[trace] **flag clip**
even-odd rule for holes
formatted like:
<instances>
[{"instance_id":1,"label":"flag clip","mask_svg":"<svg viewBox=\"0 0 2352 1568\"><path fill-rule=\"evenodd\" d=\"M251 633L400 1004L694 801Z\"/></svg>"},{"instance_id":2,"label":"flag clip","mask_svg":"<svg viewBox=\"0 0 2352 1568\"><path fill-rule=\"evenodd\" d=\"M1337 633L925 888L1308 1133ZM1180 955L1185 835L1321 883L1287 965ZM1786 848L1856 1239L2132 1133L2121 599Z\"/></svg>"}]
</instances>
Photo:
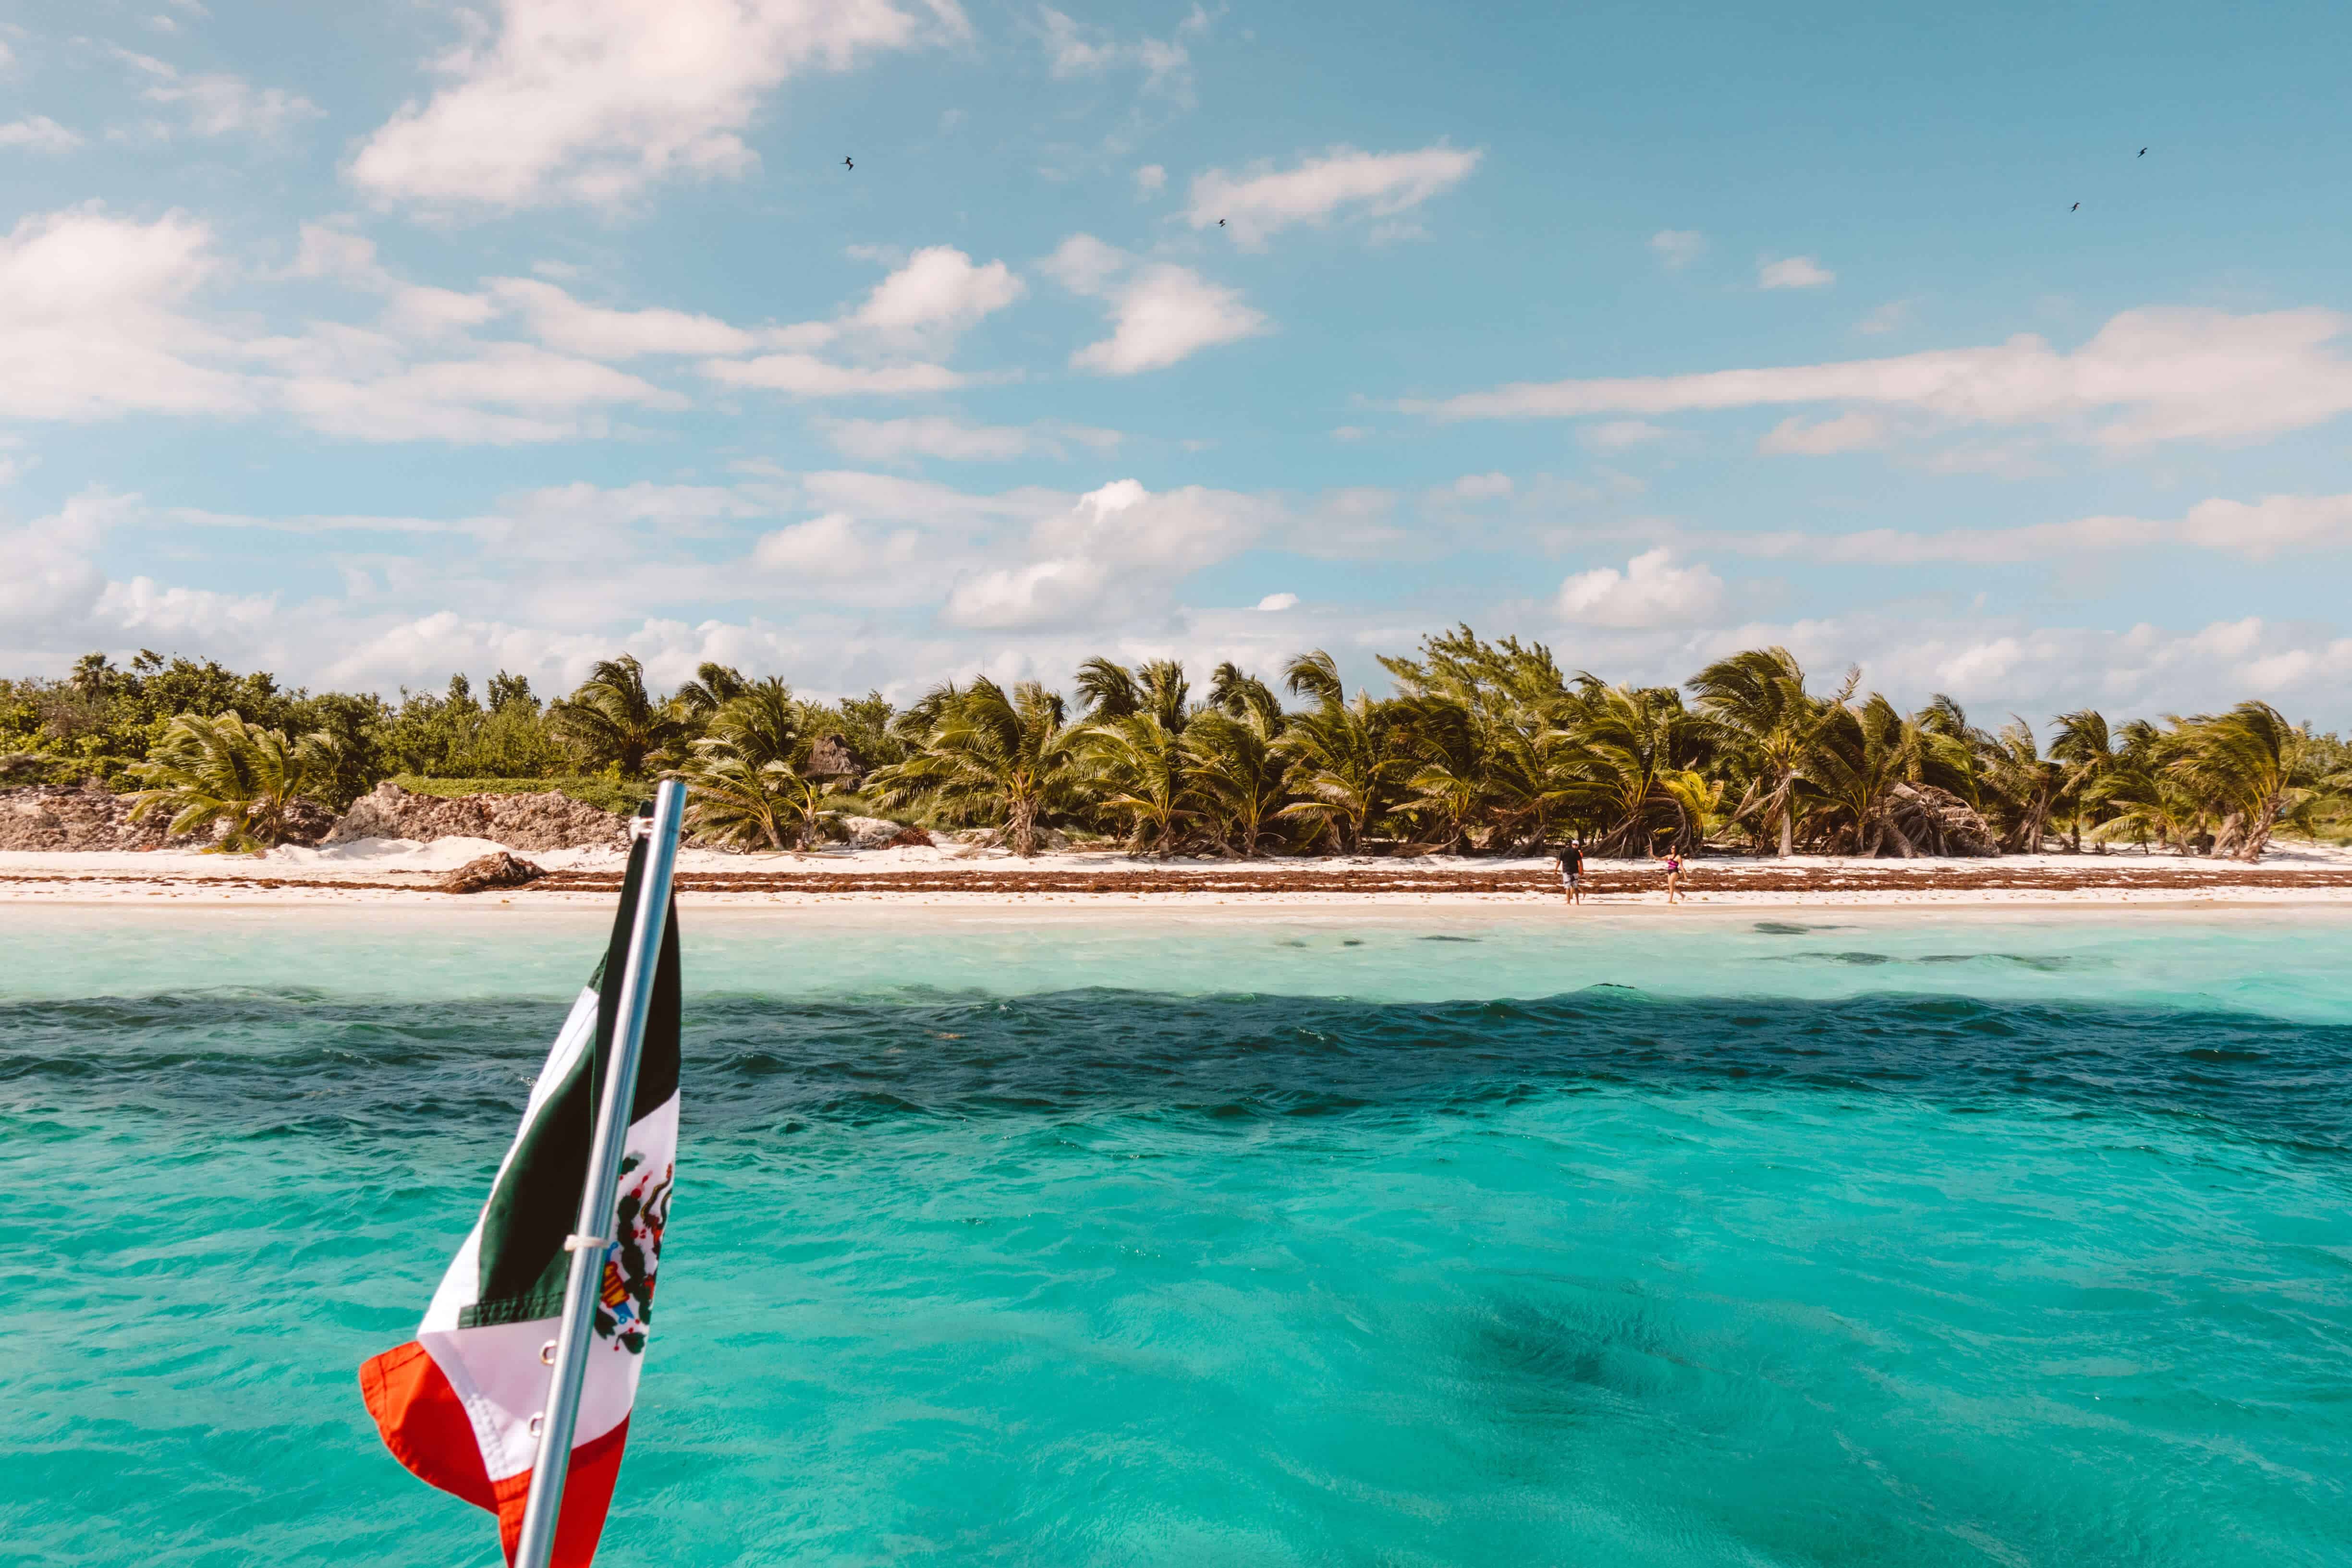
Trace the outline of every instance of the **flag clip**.
<instances>
[{"instance_id":1,"label":"flag clip","mask_svg":"<svg viewBox=\"0 0 2352 1568\"><path fill-rule=\"evenodd\" d=\"M567 1236L564 1242L564 1249L568 1251L578 1251L602 1249L611 1245L611 1238L593 1235L583 1235L574 1233Z\"/></svg>"}]
</instances>

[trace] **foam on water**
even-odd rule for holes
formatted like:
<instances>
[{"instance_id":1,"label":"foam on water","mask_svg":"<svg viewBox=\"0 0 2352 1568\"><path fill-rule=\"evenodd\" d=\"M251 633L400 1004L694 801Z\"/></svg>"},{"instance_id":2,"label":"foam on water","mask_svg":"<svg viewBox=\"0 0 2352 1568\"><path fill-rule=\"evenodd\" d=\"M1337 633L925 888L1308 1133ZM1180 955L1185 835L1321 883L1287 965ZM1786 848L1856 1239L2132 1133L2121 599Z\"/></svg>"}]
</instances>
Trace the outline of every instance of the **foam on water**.
<instances>
[{"instance_id":1,"label":"foam on water","mask_svg":"<svg viewBox=\"0 0 2352 1568\"><path fill-rule=\"evenodd\" d=\"M2307 915L1659 919L955 917L689 918L686 1146L650 1368L606 1561L936 1563L2323 1563L2352 1558L2352 925ZM593 917L0 914L0 1116L20 1259L0 1388L15 1457L0 1535L35 1561L94 1563L488 1563L482 1516L408 1479L379 1448L355 1396L356 1361L405 1336L479 1197L598 925Z\"/></svg>"}]
</instances>

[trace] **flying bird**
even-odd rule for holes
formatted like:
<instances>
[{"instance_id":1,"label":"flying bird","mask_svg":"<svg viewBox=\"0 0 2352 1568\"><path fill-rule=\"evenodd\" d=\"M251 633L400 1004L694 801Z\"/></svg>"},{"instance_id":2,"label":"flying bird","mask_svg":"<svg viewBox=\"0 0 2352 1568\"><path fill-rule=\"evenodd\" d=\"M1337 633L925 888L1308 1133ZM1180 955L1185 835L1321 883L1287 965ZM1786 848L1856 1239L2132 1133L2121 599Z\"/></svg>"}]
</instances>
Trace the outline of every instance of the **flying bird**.
<instances>
[{"instance_id":1,"label":"flying bird","mask_svg":"<svg viewBox=\"0 0 2352 1568\"><path fill-rule=\"evenodd\" d=\"M2139 150L2137 156L2144 157L2148 150L2146 146Z\"/></svg>"},{"instance_id":2,"label":"flying bird","mask_svg":"<svg viewBox=\"0 0 2352 1568\"><path fill-rule=\"evenodd\" d=\"M853 158L845 156L844 162L845 169L854 171L855 166Z\"/></svg>"},{"instance_id":3,"label":"flying bird","mask_svg":"<svg viewBox=\"0 0 2352 1568\"><path fill-rule=\"evenodd\" d=\"M1218 221L1218 226L1226 226L1226 220L1221 217Z\"/></svg>"},{"instance_id":4,"label":"flying bird","mask_svg":"<svg viewBox=\"0 0 2352 1568\"><path fill-rule=\"evenodd\" d=\"M2070 209L2070 212L2079 210L2080 203L2076 201Z\"/></svg>"}]
</instances>

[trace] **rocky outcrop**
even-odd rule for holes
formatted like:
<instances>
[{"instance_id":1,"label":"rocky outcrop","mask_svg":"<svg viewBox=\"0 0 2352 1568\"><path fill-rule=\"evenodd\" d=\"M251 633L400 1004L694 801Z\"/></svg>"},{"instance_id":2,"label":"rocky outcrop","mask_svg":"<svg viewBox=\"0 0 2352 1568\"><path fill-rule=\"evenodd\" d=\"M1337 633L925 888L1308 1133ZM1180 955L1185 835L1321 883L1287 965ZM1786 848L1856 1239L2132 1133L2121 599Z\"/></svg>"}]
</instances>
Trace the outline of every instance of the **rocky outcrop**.
<instances>
[{"instance_id":1,"label":"rocky outcrop","mask_svg":"<svg viewBox=\"0 0 2352 1568\"><path fill-rule=\"evenodd\" d=\"M446 875L438 885L442 892L465 894L523 886L546 875L541 867L501 851L467 862Z\"/></svg>"},{"instance_id":2,"label":"rocky outcrop","mask_svg":"<svg viewBox=\"0 0 2352 1568\"><path fill-rule=\"evenodd\" d=\"M94 779L79 786L35 786L0 791L0 851L47 852L103 851L143 851L168 848L201 848L211 841L211 835L173 837L167 831L168 814L159 813L135 824L130 820L133 803L130 796L114 794Z\"/></svg>"},{"instance_id":3,"label":"rocky outcrop","mask_svg":"<svg viewBox=\"0 0 2352 1568\"><path fill-rule=\"evenodd\" d=\"M325 843L337 844L369 838L404 839L424 841L450 837L484 838L516 850L538 852L583 847L625 848L627 841L626 819L573 800L558 791L520 794L478 794L451 798L413 794L388 781L359 799L325 836Z\"/></svg>"},{"instance_id":4,"label":"rocky outcrop","mask_svg":"<svg viewBox=\"0 0 2352 1568\"><path fill-rule=\"evenodd\" d=\"M205 849L220 841L227 825L217 822L195 834L173 835L167 830L171 813L158 810L141 822L131 820L136 798L110 791L94 779L78 786L38 786L0 790L0 850L38 852L138 852L165 849ZM295 800L283 821L285 843L317 844L336 820L332 811L306 800Z\"/></svg>"}]
</instances>

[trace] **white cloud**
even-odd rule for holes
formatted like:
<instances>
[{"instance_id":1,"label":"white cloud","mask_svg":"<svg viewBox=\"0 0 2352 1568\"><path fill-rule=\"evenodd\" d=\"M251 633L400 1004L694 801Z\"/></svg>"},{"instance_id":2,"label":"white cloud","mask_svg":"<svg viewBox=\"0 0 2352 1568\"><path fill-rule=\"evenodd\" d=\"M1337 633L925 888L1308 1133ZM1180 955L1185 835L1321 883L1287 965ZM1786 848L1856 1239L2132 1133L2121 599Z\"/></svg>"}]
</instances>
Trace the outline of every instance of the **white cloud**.
<instances>
[{"instance_id":1,"label":"white cloud","mask_svg":"<svg viewBox=\"0 0 2352 1568\"><path fill-rule=\"evenodd\" d=\"M1296 608L1299 602L1298 595L1289 592L1278 592L1264 596L1255 607L1258 611L1267 612L1279 612Z\"/></svg>"},{"instance_id":2,"label":"white cloud","mask_svg":"<svg viewBox=\"0 0 2352 1568\"><path fill-rule=\"evenodd\" d=\"M1182 39L1206 32L1210 23L1209 15L1196 4L1169 38L1140 37L1131 43L1118 40L1106 29L1083 24L1050 6L1040 6L1039 22L1051 75L1064 79L1101 75L1115 68L1132 67L1144 72L1144 89L1184 104L1192 101L1192 85L1189 51Z\"/></svg>"},{"instance_id":3,"label":"white cloud","mask_svg":"<svg viewBox=\"0 0 2352 1568\"><path fill-rule=\"evenodd\" d=\"M1333 439L1348 443L1360 442L1370 437L1374 433L1367 427L1349 425L1336 426L1329 434Z\"/></svg>"},{"instance_id":4,"label":"white cloud","mask_svg":"<svg viewBox=\"0 0 2352 1568\"><path fill-rule=\"evenodd\" d=\"M2219 497L2198 502L2179 520L2106 515L1999 528L1958 528L1923 533L1881 528L1838 534L1780 532L1706 534L1707 546L1765 558L1798 558L1828 562L1900 566L1939 564L1995 565L2036 562L2067 555L2143 551L2169 545L2234 552L2262 562L2284 554L2352 549L2352 495L2321 496L2271 495L2251 503Z\"/></svg>"},{"instance_id":5,"label":"white cloud","mask_svg":"<svg viewBox=\"0 0 2352 1568\"><path fill-rule=\"evenodd\" d=\"M2128 310L2114 318L2081 349L2063 354L2038 337L2023 334L1994 347L1928 351L1886 359L1653 377L1515 384L1436 402L1408 402L1401 409L1444 418L1579 417L1611 413L1643 414L1822 402L1911 408L1957 423L2079 424L2113 411L2116 417L2086 432L2087 439L2118 448L2172 439L2245 439L2307 427L2352 410L2352 362L2331 349L2352 324L2352 317L2315 308L2238 317L2203 308Z\"/></svg>"},{"instance_id":6,"label":"white cloud","mask_svg":"<svg viewBox=\"0 0 2352 1568\"><path fill-rule=\"evenodd\" d=\"M1616 420L1587 427L1580 432L1580 438L1589 445L1604 450L1621 450L1640 444L1662 438L1670 433L1664 427L1642 420Z\"/></svg>"},{"instance_id":7,"label":"white cloud","mask_svg":"<svg viewBox=\"0 0 2352 1568\"><path fill-rule=\"evenodd\" d=\"M1133 176L1139 199L1144 199L1157 194L1164 189L1166 183L1166 172L1163 166L1157 164L1146 164L1135 170Z\"/></svg>"},{"instance_id":8,"label":"white cloud","mask_svg":"<svg viewBox=\"0 0 2352 1568\"><path fill-rule=\"evenodd\" d=\"M1036 453L1066 457L1068 446L1076 445L1101 453L1114 449L1122 438L1118 432L1049 422L1026 427L974 425L949 416L922 416L881 421L835 420L824 423L824 434L835 448L856 461L887 463L928 455L952 461L1005 461Z\"/></svg>"},{"instance_id":9,"label":"white cloud","mask_svg":"<svg viewBox=\"0 0 2352 1568\"><path fill-rule=\"evenodd\" d=\"M492 280L488 292L499 305L523 315L541 341L551 348L600 360L622 360L646 355L716 355L744 352L763 345L763 335L738 328L716 318L667 308L618 309L584 305L558 286L536 279L508 277Z\"/></svg>"},{"instance_id":10,"label":"white cloud","mask_svg":"<svg viewBox=\"0 0 2352 1568\"><path fill-rule=\"evenodd\" d=\"M840 365L799 352L763 355L748 361L707 360L699 366L703 374L726 385L777 391L797 398L855 396L902 396L951 390L964 384L968 377L941 365L921 362L874 367Z\"/></svg>"},{"instance_id":11,"label":"white cloud","mask_svg":"<svg viewBox=\"0 0 2352 1568\"><path fill-rule=\"evenodd\" d=\"M1080 497L1074 507L1043 516L1031 529L1025 562L974 571L955 584L941 612L944 624L969 630L999 631L1115 622L1171 606L1177 580L1195 570L1228 556L1265 533L1278 518L1278 509L1251 497L1192 486L1153 496L1138 481L1125 478Z\"/></svg>"},{"instance_id":12,"label":"white cloud","mask_svg":"<svg viewBox=\"0 0 2352 1568\"><path fill-rule=\"evenodd\" d=\"M150 222L110 216L95 204L23 218L0 243L0 414L38 419L91 419L137 412L184 413L238 412L252 405L255 394L246 377L204 363L230 352L233 343L184 311L187 298L221 271L207 225L177 212Z\"/></svg>"},{"instance_id":13,"label":"white cloud","mask_svg":"<svg viewBox=\"0 0 2352 1568\"><path fill-rule=\"evenodd\" d=\"M1271 329L1266 317L1244 303L1238 291L1208 282L1193 270L1171 264L1135 265L1134 258L1088 235L1071 235L1045 264L1047 272L1073 291L1109 301L1113 335L1073 352L1071 367L1110 375L1127 375L1173 365L1202 349L1259 335Z\"/></svg>"},{"instance_id":14,"label":"white cloud","mask_svg":"<svg viewBox=\"0 0 2352 1568\"><path fill-rule=\"evenodd\" d=\"M976 267L968 255L949 246L937 246L917 251L906 263L878 284L853 318L855 324L891 339L950 338L989 314L1012 305L1025 293L1024 286L1000 259Z\"/></svg>"},{"instance_id":15,"label":"white cloud","mask_svg":"<svg viewBox=\"0 0 2352 1568\"><path fill-rule=\"evenodd\" d=\"M311 355L311 344L296 345L293 371L281 390L284 404L312 427L325 433L372 441L436 439L459 443L507 444L602 434L605 427L593 411L620 404L674 411L688 406L682 396L607 366L521 343L488 343L471 357L402 364L380 373L340 374L329 368L299 362Z\"/></svg>"},{"instance_id":16,"label":"white cloud","mask_svg":"<svg viewBox=\"0 0 2352 1568\"><path fill-rule=\"evenodd\" d=\"M757 162L741 138L763 94L795 72L847 69L868 53L913 46L924 31L914 17L887 0L501 0L494 37L470 36L435 63L448 83L424 103L409 102L367 140L349 167L352 182L378 196L442 207L477 204L505 210L562 202L614 207L664 178L739 176ZM967 37L969 29L953 0L928 0L936 36Z\"/></svg>"},{"instance_id":17,"label":"white cloud","mask_svg":"<svg viewBox=\"0 0 2352 1568\"><path fill-rule=\"evenodd\" d=\"M1342 213L1393 218L1465 180L1481 161L1481 151L1454 149L1441 144L1412 152L1373 154L1341 145L1284 172L1260 162L1240 176L1214 169L1194 178L1187 216L1195 230L1213 227L1224 219L1234 238L1244 247L1255 248L1281 229L1301 223L1323 225Z\"/></svg>"},{"instance_id":18,"label":"white cloud","mask_svg":"<svg viewBox=\"0 0 2352 1568\"><path fill-rule=\"evenodd\" d=\"M846 513L833 512L761 536L753 551L753 561L761 568L804 578L839 579L886 569L902 570L912 564L921 542L913 529L900 529L886 535L863 528Z\"/></svg>"},{"instance_id":19,"label":"white cloud","mask_svg":"<svg viewBox=\"0 0 2352 1568\"><path fill-rule=\"evenodd\" d=\"M1871 414L1854 413L1809 423L1798 415L1782 420L1759 441L1757 449L1761 453L1826 455L1864 449L1878 444L1885 435L1884 422Z\"/></svg>"},{"instance_id":20,"label":"white cloud","mask_svg":"<svg viewBox=\"0 0 2352 1568\"><path fill-rule=\"evenodd\" d=\"M1649 238L1648 246L1668 271L1680 271L1703 255L1706 247L1706 236L1698 231L1667 229L1657 232Z\"/></svg>"},{"instance_id":21,"label":"white cloud","mask_svg":"<svg viewBox=\"0 0 2352 1568\"><path fill-rule=\"evenodd\" d=\"M14 121L0 123L0 148L11 148L43 152L64 152L82 145L83 139L77 133L48 117L36 114Z\"/></svg>"},{"instance_id":22,"label":"white cloud","mask_svg":"<svg viewBox=\"0 0 2352 1568\"><path fill-rule=\"evenodd\" d=\"M1452 497L1457 499L1474 501L1504 498L1513 494L1515 486L1509 476L1498 472L1461 476L1448 487Z\"/></svg>"},{"instance_id":23,"label":"white cloud","mask_svg":"<svg viewBox=\"0 0 2352 1568\"><path fill-rule=\"evenodd\" d=\"M2185 543L2213 549L2236 550L2260 561L2299 548L2341 549L2352 546L2352 495L2321 496L2271 495L2251 504L2224 498L2210 498L2193 506L2178 528L2178 537Z\"/></svg>"},{"instance_id":24,"label":"white cloud","mask_svg":"<svg viewBox=\"0 0 2352 1568\"><path fill-rule=\"evenodd\" d=\"M1719 608L1723 596L1723 582L1704 563L1685 568L1674 565L1671 551L1661 547L1633 557L1622 573L1611 567L1571 575L1563 581L1558 596L1558 610L1572 622L1614 628L1643 629L1687 624L1706 620Z\"/></svg>"},{"instance_id":25,"label":"white cloud","mask_svg":"<svg viewBox=\"0 0 2352 1568\"><path fill-rule=\"evenodd\" d=\"M1759 264L1759 287L1764 289L1807 288L1825 287L1835 282L1835 273L1822 267L1811 256L1800 256Z\"/></svg>"}]
</instances>

